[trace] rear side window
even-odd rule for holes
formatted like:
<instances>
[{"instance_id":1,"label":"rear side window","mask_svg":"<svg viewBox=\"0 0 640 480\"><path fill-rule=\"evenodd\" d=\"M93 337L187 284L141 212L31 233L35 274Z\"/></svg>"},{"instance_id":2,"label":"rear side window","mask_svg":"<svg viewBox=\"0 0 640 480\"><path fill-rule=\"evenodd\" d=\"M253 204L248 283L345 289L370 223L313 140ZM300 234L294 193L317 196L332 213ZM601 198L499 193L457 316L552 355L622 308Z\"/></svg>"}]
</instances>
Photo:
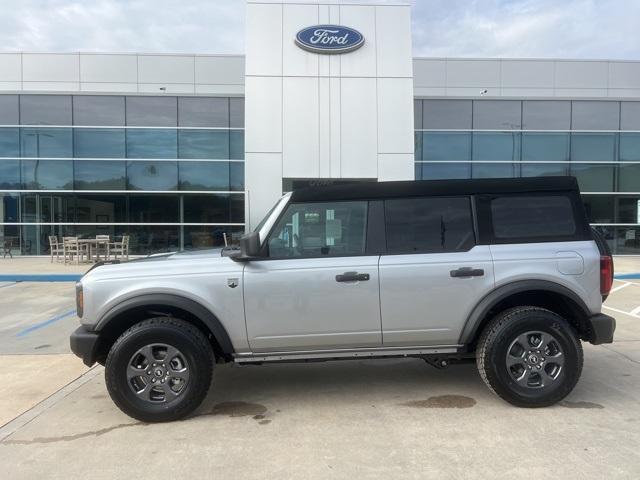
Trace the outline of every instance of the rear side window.
<instances>
[{"instance_id":1,"label":"rear side window","mask_svg":"<svg viewBox=\"0 0 640 480\"><path fill-rule=\"evenodd\" d=\"M387 252L391 254L426 253L465 251L473 247L475 240L470 201L469 197L427 197L391 200L385 201L385 213Z\"/></svg>"},{"instance_id":2,"label":"rear side window","mask_svg":"<svg viewBox=\"0 0 640 480\"><path fill-rule=\"evenodd\" d=\"M576 235L576 227L572 203L569 197L560 195L532 195L528 196L505 196L492 199L490 208L492 218L493 234L496 239L526 239L531 242L540 239L551 240L555 237L562 239Z\"/></svg>"}]
</instances>

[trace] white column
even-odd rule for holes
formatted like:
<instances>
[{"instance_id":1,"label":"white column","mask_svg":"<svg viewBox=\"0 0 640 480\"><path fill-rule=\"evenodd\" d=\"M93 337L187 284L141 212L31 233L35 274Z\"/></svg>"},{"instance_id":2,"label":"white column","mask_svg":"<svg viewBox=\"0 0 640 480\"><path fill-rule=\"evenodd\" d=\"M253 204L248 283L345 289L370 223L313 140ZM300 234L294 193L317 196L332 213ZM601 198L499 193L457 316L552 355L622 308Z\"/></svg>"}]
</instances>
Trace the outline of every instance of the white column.
<instances>
[{"instance_id":1,"label":"white column","mask_svg":"<svg viewBox=\"0 0 640 480\"><path fill-rule=\"evenodd\" d=\"M413 103L410 4L406 3L376 4L367 1L313 0L247 0L246 80L245 179L247 191L247 223L252 229L281 194L283 178L375 179L380 180L413 179L414 171L413 144ZM294 42L296 33L303 28L326 23L336 24L356 29L365 37L365 44L356 51L339 55L323 55L302 50Z\"/></svg>"}]
</instances>

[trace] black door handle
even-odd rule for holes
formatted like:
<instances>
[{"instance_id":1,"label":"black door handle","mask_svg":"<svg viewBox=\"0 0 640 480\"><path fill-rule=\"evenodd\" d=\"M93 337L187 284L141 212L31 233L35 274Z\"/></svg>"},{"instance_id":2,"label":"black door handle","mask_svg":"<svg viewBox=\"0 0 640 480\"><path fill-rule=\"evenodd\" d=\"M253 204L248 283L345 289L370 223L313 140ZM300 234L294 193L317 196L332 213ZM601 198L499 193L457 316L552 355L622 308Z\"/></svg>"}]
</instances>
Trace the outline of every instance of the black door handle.
<instances>
[{"instance_id":1,"label":"black door handle","mask_svg":"<svg viewBox=\"0 0 640 480\"><path fill-rule=\"evenodd\" d=\"M469 267L462 267L455 270L450 270L450 277L461 278L465 277L484 276L484 269L476 269Z\"/></svg>"},{"instance_id":2,"label":"black door handle","mask_svg":"<svg viewBox=\"0 0 640 480\"><path fill-rule=\"evenodd\" d=\"M350 272L346 272L335 276L336 282L348 282L363 281L367 281L370 279L370 275L366 273Z\"/></svg>"}]
</instances>

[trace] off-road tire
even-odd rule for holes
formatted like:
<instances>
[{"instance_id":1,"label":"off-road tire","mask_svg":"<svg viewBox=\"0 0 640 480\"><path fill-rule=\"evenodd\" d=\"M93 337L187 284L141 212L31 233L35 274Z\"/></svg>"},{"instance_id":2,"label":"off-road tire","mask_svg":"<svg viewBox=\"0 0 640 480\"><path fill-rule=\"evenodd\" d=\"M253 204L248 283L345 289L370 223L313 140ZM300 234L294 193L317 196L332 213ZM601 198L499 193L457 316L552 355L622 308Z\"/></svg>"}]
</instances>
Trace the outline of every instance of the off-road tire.
<instances>
[{"instance_id":1,"label":"off-road tire","mask_svg":"<svg viewBox=\"0 0 640 480\"><path fill-rule=\"evenodd\" d=\"M105 380L108 391L113 401L125 414L144 422L166 422L183 418L193 412L200 404L207 394L211 383L215 359L209 341L199 329L185 321L169 317L158 317L149 319L136 324L127 330L118 338L109 351L105 365ZM163 343L177 348L184 356L189 369L189 380L177 399L169 403L153 403L140 399L131 389L127 379L127 368L131 358L137 350L147 344Z\"/></svg>"},{"instance_id":2,"label":"off-road tire","mask_svg":"<svg viewBox=\"0 0 640 480\"><path fill-rule=\"evenodd\" d=\"M577 333L566 320L555 313L542 308L531 306L523 306L509 309L500 313L489 322L481 334L476 351L476 361L480 375L491 391L514 406L533 408L550 406L565 398L573 389L580 377L583 365L583 353L581 344ZM551 334L556 340L564 355L564 364L557 378L547 388L535 388L519 385L509 371L506 360L507 353L514 340L529 331L538 331Z\"/></svg>"}]
</instances>

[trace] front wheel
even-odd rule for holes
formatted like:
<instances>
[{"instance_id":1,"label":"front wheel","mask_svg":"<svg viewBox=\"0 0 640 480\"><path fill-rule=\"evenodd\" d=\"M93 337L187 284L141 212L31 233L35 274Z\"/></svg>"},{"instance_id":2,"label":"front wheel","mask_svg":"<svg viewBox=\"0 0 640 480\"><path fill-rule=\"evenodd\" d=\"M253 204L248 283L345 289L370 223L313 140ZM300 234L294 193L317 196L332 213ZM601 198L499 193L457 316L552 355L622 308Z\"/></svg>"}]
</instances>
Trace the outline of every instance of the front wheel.
<instances>
[{"instance_id":1,"label":"front wheel","mask_svg":"<svg viewBox=\"0 0 640 480\"><path fill-rule=\"evenodd\" d=\"M580 341L576 333L566 320L551 311L541 308L528 306L509 309L497 315L487 326L481 335L476 353L477 364L481 377L493 392L508 402L519 407L543 407L553 405L568 395L574 388L581 374L583 363L583 353Z\"/></svg>"},{"instance_id":2,"label":"front wheel","mask_svg":"<svg viewBox=\"0 0 640 480\"><path fill-rule=\"evenodd\" d=\"M159 422L176 420L186 416L198 407L206 395L210 386L214 362L214 357L210 344L202 332L192 325L184 321L171 318L162 317L146 320L134 325L122 334L110 349L105 366L105 377L107 388L112 399L123 412L132 417L145 422Z\"/></svg>"}]
</instances>

